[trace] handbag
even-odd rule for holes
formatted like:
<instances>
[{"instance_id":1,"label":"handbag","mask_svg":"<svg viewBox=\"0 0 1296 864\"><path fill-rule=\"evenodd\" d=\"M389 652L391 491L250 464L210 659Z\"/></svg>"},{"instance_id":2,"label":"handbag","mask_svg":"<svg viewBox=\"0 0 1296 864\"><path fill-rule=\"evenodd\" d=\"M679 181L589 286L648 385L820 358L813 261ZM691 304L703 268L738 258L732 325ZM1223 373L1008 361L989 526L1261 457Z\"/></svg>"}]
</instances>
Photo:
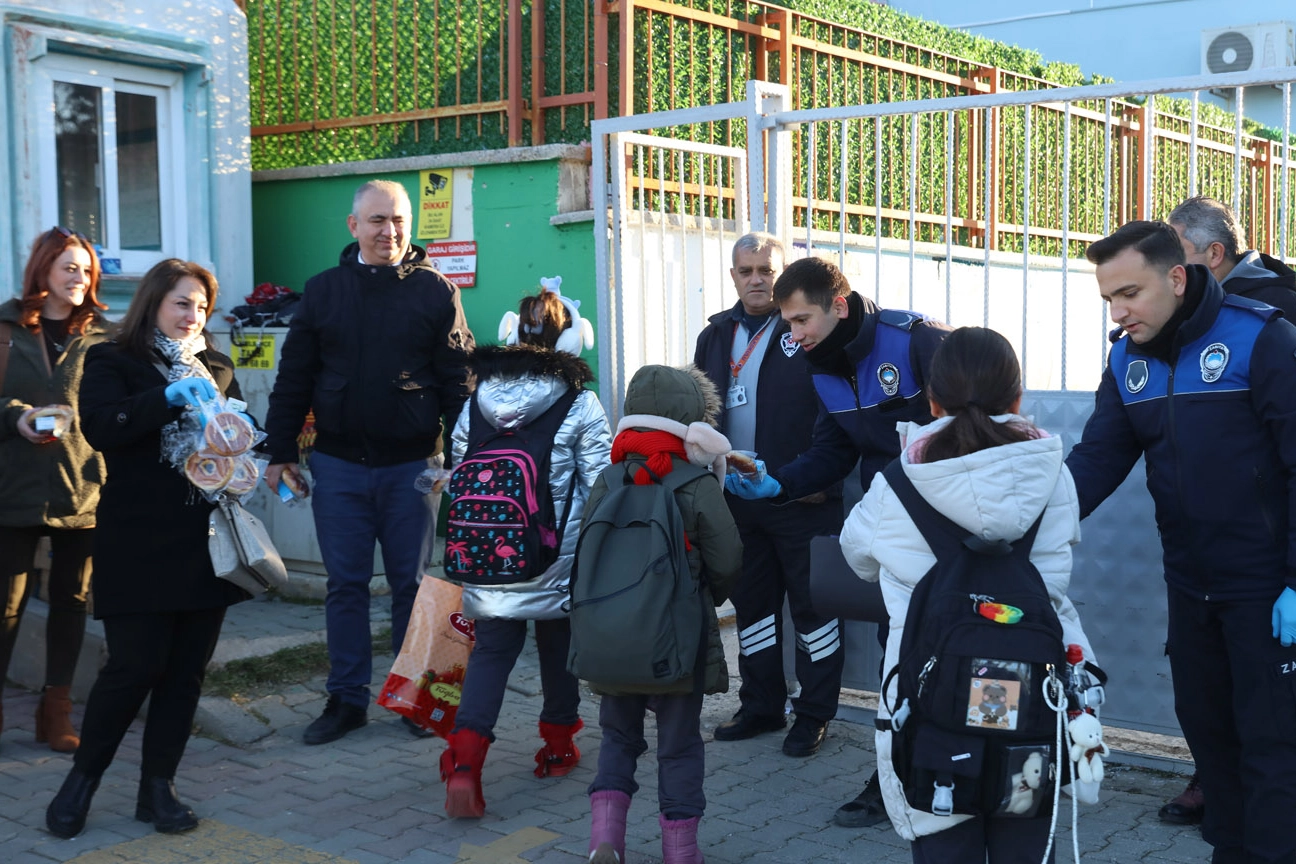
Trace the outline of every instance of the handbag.
<instances>
[{"instance_id":1,"label":"handbag","mask_svg":"<svg viewBox=\"0 0 1296 864\"><path fill-rule=\"evenodd\" d=\"M288 583L287 571L262 522L246 510L236 501L222 500L209 516L209 530L208 547L215 573L218 577L231 582L253 596L260 596L269 588L284 589Z\"/></svg>"}]
</instances>

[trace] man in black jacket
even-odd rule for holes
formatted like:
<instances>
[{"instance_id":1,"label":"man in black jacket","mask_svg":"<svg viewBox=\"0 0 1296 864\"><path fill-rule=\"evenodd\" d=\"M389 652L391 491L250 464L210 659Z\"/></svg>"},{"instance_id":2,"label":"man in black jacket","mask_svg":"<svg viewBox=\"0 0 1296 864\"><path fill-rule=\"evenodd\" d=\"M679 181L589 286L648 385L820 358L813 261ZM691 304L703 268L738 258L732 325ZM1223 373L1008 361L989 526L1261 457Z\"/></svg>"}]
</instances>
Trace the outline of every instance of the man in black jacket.
<instances>
[{"instance_id":1,"label":"man in black jacket","mask_svg":"<svg viewBox=\"0 0 1296 864\"><path fill-rule=\"evenodd\" d=\"M1177 233L1183 246L1187 264L1199 264L1207 267L1226 293L1240 295L1281 309L1287 319L1296 323L1296 272L1277 259L1263 253L1245 249L1245 237L1236 216L1229 207L1214 199L1204 196L1196 196L1185 201L1173 210L1167 220Z\"/></svg>"},{"instance_id":2,"label":"man in black jacket","mask_svg":"<svg viewBox=\"0 0 1296 864\"><path fill-rule=\"evenodd\" d=\"M812 610L809 591L810 540L817 535L839 533L843 518L839 485L781 507L769 501L726 496L743 540L743 572L732 593L739 636L740 708L734 717L715 728L716 741L740 740L784 728L786 689L783 671L783 604L787 597L796 634L796 676L801 689L792 701L797 720L783 742L783 753L796 757L812 756L820 748L828 722L836 715L843 665L838 619L823 618ZM771 234L751 233L739 238L733 247L731 276L739 299L731 309L714 315L699 337L694 360L725 397L720 427L735 449L756 452L770 470L780 468L809 447L818 408L804 352L792 339L773 302L773 286L784 267L784 245Z\"/></svg>"},{"instance_id":3,"label":"man in black jacket","mask_svg":"<svg viewBox=\"0 0 1296 864\"><path fill-rule=\"evenodd\" d=\"M314 411L316 439L310 465L314 480L313 513L327 578L326 621L330 665L327 706L303 734L305 744L320 744L335 740L366 723L371 672L370 595L375 541L380 545L392 600L392 647L400 651L416 592L428 512L413 482L440 450L442 428L452 428L467 397L466 358L474 346L455 287L431 267L422 248L410 245L411 205L404 187L391 181L369 181L357 190L347 225L356 242L343 249L338 266L310 278L292 319L266 419L270 460L265 480L275 490L284 476L300 483L297 438L308 410ZM414 735L423 731L407 722Z\"/></svg>"},{"instance_id":4,"label":"man in black jacket","mask_svg":"<svg viewBox=\"0 0 1296 864\"><path fill-rule=\"evenodd\" d=\"M1290 518L1296 511L1296 391L1291 384L1296 368L1296 329L1273 308L1224 292L1205 266L1187 264L1175 231L1163 222L1131 222L1088 248L1100 290L1118 330L1082 439L1067 457L1083 519L1118 487L1142 455L1162 546L1168 610L1167 642L1177 717L1194 757L1207 801L1201 834L1214 848L1212 862L1296 862L1296 837L1288 823L1296 798L1296 527Z\"/></svg>"}]
</instances>

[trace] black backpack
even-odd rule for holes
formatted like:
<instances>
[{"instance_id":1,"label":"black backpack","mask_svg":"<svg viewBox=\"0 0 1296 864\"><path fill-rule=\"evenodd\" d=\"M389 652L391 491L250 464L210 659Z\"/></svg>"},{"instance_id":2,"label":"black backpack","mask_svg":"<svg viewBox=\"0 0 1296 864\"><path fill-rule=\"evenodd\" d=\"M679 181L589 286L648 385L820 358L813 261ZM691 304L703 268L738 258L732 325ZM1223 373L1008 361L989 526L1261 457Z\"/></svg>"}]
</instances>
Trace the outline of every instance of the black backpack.
<instances>
[{"instance_id":1,"label":"black backpack","mask_svg":"<svg viewBox=\"0 0 1296 864\"><path fill-rule=\"evenodd\" d=\"M892 680L897 680L896 705L887 705L893 719L879 722L879 727L892 730L892 760L910 806L939 815L960 814L1031 817L1048 812L1052 801L1052 783L1056 781L1058 711L1068 708L1063 676L1067 670L1062 628L1040 574L1029 557L1043 514L1017 542L982 540L939 513L916 491L897 458L882 472L938 560L917 584L910 599L897 665L881 686L884 700Z\"/></svg>"},{"instance_id":2,"label":"black backpack","mask_svg":"<svg viewBox=\"0 0 1296 864\"><path fill-rule=\"evenodd\" d=\"M551 454L557 432L580 393L581 389L573 386L541 415L521 428L495 429L482 415L475 393L464 410L470 411L467 448L463 461L453 470L447 489L450 496L443 567L447 578L464 584L486 586L525 582L542 575L558 558L567 517L558 526L549 480ZM570 513L571 492L565 513Z\"/></svg>"},{"instance_id":3,"label":"black backpack","mask_svg":"<svg viewBox=\"0 0 1296 864\"><path fill-rule=\"evenodd\" d=\"M685 532L675 493L683 487L710 474L703 467L677 463L671 472L659 478L642 464L623 462L609 466L602 474L609 490L593 509L585 513L575 555L571 581L571 637L567 669L576 676L604 689L622 692L663 693L688 692L705 625L699 581L692 573L687 556ZM633 481L638 472L648 472L654 482L640 486Z\"/></svg>"}]
</instances>

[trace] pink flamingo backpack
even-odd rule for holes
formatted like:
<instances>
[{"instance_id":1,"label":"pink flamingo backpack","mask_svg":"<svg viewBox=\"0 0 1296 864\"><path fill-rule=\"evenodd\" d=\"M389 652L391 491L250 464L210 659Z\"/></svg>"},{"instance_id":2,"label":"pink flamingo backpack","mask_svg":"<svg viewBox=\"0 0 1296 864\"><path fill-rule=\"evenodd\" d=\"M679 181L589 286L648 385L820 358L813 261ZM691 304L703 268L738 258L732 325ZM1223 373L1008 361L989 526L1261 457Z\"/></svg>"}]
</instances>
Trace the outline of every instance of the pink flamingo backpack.
<instances>
[{"instance_id":1,"label":"pink flamingo backpack","mask_svg":"<svg viewBox=\"0 0 1296 864\"><path fill-rule=\"evenodd\" d=\"M446 488L451 501L447 521L444 570L448 579L465 584L489 586L531 581L542 574L558 558L564 525L558 525L549 482L550 456L556 434L581 391L574 386L532 422L514 429L494 429L479 410L475 394L464 410L470 411L467 449L463 460L454 470Z\"/></svg>"}]
</instances>

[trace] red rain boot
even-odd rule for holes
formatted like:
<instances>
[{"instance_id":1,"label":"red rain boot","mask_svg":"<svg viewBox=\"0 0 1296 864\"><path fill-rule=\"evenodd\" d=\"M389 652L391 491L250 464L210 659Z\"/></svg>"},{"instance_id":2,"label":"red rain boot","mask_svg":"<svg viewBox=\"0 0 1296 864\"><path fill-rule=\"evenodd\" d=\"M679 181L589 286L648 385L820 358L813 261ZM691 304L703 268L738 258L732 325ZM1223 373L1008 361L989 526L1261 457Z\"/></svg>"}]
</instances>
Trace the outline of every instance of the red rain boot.
<instances>
[{"instance_id":1,"label":"red rain boot","mask_svg":"<svg viewBox=\"0 0 1296 864\"><path fill-rule=\"evenodd\" d=\"M536 753L535 759L537 766L534 772L537 777L553 776L557 777L567 775L578 763L581 755L573 740L574 735L583 728L583 721L578 718L574 724L566 725L553 724L543 721L539 722L539 732L546 744Z\"/></svg>"},{"instance_id":2,"label":"red rain boot","mask_svg":"<svg viewBox=\"0 0 1296 864\"><path fill-rule=\"evenodd\" d=\"M482 769L490 741L472 730L462 729L452 732L447 739L448 748L443 752L440 763L441 778L447 785L445 808L450 818L480 818L484 815L485 805L481 782Z\"/></svg>"}]
</instances>

